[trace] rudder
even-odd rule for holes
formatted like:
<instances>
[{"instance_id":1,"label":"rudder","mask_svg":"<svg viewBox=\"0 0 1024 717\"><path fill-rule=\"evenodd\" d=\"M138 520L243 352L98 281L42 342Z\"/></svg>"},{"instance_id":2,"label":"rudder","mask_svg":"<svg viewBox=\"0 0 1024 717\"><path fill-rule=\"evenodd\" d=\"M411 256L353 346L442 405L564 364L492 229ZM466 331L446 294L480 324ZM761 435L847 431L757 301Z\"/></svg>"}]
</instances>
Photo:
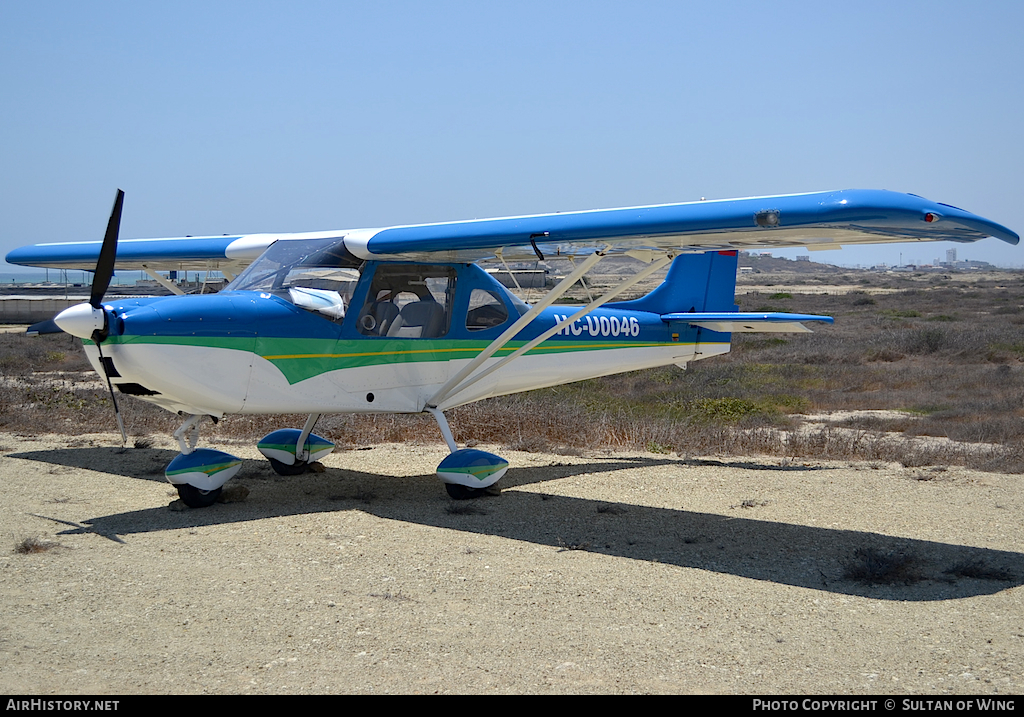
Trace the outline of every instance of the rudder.
<instances>
[{"instance_id":1,"label":"rudder","mask_svg":"<svg viewBox=\"0 0 1024 717\"><path fill-rule=\"evenodd\" d=\"M664 281L650 293L636 300L605 305L610 308L666 314L680 312L736 311L735 298L736 277L738 262L738 251L708 251L701 254L681 254L672 261Z\"/></svg>"}]
</instances>

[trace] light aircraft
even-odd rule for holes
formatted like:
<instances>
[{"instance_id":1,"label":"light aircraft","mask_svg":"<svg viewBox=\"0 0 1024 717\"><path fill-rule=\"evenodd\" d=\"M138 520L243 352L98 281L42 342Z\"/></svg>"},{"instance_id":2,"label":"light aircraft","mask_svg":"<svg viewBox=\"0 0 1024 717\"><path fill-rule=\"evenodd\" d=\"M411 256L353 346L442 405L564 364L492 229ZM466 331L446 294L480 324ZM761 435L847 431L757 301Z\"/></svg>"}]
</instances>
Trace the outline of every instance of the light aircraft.
<instances>
[{"instance_id":1,"label":"light aircraft","mask_svg":"<svg viewBox=\"0 0 1024 717\"><path fill-rule=\"evenodd\" d=\"M304 427L277 429L257 444L279 474L296 475L333 450L333 443L311 432L324 413L430 413L451 451L436 471L454 499L473 498L491 490L509 467L506 460L485 451L457 446L443 411L481 399L633 370L687 363L729 352L731 332L806 331L805 322L832 322L829 316L739 312L734 300L738 250L785 248L834 249L844 244L934 241L974 242L989 236L1017 245L1019 236L1003 226L957 208L912 195L878 190L850 190L313 233L239 235L117 241L124 193L119 190L103 241L42 244L13 250L5 259L15 265L94 270L90 301L58 313L55 328L81 338L92 366L106 379L116 408L114 388L185 417L174 434L181 451L164 472L187 506L211 506L242 461L222 451L197 448L201 420L245 413L308 414ZM102 301L115 268L145 271L178 295L183 292L159 271L222 271L232 282L220 293ZM474 262L570 258L574 269L532 305L525 304ZM617 253L636 258L647 265L583 307L555 302L600 261ZM612 299L666 266L666 279L647 295L626 302Z\"/></svg>"}]
</instances>

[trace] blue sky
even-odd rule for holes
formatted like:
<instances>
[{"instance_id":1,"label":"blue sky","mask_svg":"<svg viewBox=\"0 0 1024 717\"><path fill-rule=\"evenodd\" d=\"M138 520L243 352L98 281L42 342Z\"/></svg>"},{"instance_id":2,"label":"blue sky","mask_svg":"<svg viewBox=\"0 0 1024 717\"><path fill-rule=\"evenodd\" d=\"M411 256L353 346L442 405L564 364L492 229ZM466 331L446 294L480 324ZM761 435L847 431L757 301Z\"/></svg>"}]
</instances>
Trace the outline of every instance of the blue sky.
<instances>
[{"instance_id":1,"label":"blue sky","mask_svg":"<svg viewBox=\"0 0 1024 717\"><path fill-rule=\"evenodd\" d=\"M1024 232L1024 55L1022 2L618 2L207 2L0 2L0 255L22 244L101 238L116 187L126 190L123 238L332 229L846 188L880 188L911 192L956 205ZM814 259L846 264L929 260L944 255L946 244L851 249L813 254ZM1024 267L1024 249L991 240L958 248L959 257Z\"/></svg>"}]
</instances>

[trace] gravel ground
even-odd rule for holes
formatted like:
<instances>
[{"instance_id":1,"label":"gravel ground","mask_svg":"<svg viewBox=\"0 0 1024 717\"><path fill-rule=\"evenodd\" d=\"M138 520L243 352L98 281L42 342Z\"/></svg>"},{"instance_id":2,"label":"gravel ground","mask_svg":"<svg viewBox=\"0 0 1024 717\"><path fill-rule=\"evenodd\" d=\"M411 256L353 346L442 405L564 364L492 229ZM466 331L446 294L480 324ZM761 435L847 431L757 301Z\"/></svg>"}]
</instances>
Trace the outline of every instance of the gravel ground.
<instances>
[{"instance_id":1,"label":"gravel ground","mask_svg":"<svg viewBox=\"0 0 1024 717\"><path fill-rule=\"evenodd\" d=\"M248 445L219 446L249 460L233 483L250 489L248 499L200 510L170 510L176 496L161 472L177 450L170 440L120 453L112 435L26 437L0 433L0 493L2 504L0 690L9 693L749 693L955 693L1016 694L1024 690L1024 491L1021 477L948 469L820 462L787 464L776 459L699 459L637 452L570 456L501 451L512 465L500 496L455 503L432 474L444 446L384 445L335 453L324 461L326 471L280 479ZM17 552L26 538L58 545L39 552Z\"/></svg>"}]
</instances>

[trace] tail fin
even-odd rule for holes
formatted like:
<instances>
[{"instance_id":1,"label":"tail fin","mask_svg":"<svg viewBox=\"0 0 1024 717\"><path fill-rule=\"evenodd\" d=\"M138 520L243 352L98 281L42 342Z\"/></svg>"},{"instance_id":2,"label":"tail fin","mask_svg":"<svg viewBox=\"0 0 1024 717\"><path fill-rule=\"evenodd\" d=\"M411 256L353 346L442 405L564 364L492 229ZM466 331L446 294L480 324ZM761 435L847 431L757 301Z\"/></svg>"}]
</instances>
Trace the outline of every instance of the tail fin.
<instances>
[{"instance_id":1,"label":"tail fin","mask_svg":"<svg viewBox=\"0 0 1024 717\"><path fill-rule=\"evenodd\" d=\"M664 282L648 294L636 300L605 305L610 308L649 312L660 314L691 312L736 312L735 293L738 251L713 251L700 254L681 254L672 261Z\"/></svg>"},{"instance_id":2,"label":"tail fin","mask_svg":"<svg viewBox=\"0 0 1024 717\"><path fill-rule=\"evenodd\" d=\"M672 326L684 324L696 329L695 356L702 337L702 329L718 333L717 343L729 338L721 336L737 332L810 332L803 322L813 321L831 323L833 318L825 316L781 313L739 313L735 300L736 277L738 258L737 251L716 251L699 254L686 254L676 257L671 264L664 282L644 297L631 301L605 305L610 308L652 312L660 315L661 319Z\"/></svg>"}]
</instances>

